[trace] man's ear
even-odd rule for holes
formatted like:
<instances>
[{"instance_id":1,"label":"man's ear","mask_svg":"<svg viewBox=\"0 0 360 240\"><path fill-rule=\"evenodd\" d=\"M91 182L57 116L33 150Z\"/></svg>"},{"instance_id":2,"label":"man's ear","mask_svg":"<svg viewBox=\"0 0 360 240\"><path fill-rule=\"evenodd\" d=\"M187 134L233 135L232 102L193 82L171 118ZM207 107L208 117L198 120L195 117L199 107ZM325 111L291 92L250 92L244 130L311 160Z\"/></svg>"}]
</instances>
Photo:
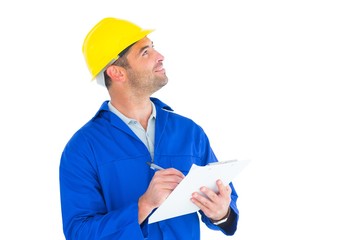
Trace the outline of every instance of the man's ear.
<instances>
[{"instance_id":1,"label":"man's ear","mask_svg":"<svg viewBox=\"0 0 360 240\"><path fill-rule=\"evenodd\" d=\"M124 68L120 67L121 66L110 65L106 70L107 75L113 80L116 81L123 81L125 75Z\"/></svg>"}]
</instances>

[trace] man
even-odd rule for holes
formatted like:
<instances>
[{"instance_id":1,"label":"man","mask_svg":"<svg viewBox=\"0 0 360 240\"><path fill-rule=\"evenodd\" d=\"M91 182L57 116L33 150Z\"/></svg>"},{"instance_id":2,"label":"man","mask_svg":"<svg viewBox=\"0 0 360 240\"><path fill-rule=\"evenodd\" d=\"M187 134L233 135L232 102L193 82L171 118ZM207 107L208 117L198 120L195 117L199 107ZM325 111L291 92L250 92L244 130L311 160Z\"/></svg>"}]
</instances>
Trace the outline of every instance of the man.
<instances>
[{"instance_id":1,"label":"man","mask_svg":"<svg viewBox=\"0 0 360 240\"><path fill-rule=\"evenodd\" d=\"M64 236L69 240L81 240L100 239L104 240L171 239L200 239L199 218L197 212L149 224L148 218L156 208L160 206L186 175L192 164L203 165L217 161L203 129L191 120L177 114L167 105L151 95L169 82L163 64L164 57L154 49L152 41L146 36L153 30L144 30L129 21L113 18L104 18L86 36L83 46L83 51L87 65L94 79L107 88L111 101L105 101L93 118L76 132L66 145L61 157L59 173ZM225 235L233 235L237 229L238 213L236 203L237 195L232 185L224 186L219 179L217 183L218 191L216 192L204 187L188 198L200 208L201 220L211 229L222 231ZM165 169L155 171L148 166L149 161Z\"/></svg>"}]
</instances>

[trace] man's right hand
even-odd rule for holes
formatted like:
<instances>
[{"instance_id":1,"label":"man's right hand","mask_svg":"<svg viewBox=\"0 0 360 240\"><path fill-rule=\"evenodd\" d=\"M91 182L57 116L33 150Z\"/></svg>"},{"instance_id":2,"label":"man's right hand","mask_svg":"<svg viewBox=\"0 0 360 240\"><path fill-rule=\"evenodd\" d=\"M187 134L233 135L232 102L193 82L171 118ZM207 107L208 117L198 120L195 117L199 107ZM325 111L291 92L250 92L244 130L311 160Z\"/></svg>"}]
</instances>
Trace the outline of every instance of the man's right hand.
<instances>
[{"instance_id":1,"label":"man's right hand","mask_svg":"<svg viewBox=\"0 0 360 240\"><path fill-rule=\"evenodd\" d=\"M182 181L185 176L179 171L173 168L161 170L156 171L146 191L140 198L138 204L138 215L139 225L143 222L152 211L154 209L160 206L170 194L178 185Z\"/></svg>"}]
</instances>

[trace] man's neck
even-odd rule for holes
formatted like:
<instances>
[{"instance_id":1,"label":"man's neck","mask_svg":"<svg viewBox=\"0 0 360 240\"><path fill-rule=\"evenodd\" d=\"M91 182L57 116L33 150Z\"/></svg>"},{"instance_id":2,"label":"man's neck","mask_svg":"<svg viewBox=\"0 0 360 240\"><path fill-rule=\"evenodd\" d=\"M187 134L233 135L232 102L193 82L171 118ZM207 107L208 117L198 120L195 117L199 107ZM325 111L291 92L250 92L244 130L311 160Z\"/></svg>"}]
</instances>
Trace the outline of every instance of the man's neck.
<instances>
[{"instance_id":1,"label":"man's neck","mask_svg":"<svg viewBox=\"0 0 360 240\"><path fill-rule=\"evenodd\" d=\"M120 100L122 101L111 99L111 104L120 112L124 115L129 118L134 119L137 121L142 125L144 129L146 129L148 121L149 118L152 112L152 104L150 98L148 98L148 99L140 101Z\"/></svg>"}]
</instances>

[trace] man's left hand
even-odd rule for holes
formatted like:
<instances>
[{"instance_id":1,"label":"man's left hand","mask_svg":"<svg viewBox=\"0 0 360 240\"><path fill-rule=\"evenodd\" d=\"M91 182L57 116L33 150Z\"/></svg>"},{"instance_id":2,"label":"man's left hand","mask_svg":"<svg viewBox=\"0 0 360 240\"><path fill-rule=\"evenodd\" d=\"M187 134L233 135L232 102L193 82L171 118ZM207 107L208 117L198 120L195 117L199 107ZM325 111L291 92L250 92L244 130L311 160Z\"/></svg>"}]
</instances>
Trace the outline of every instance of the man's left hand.
<instances>
[{"instance_id":1,"label":"man's left hand","mask_svg":"<svg viewBox=\"0 0 360 240\"><path fill-rule=\"evenodd\" d=\"M221 181L222 180L217 180L218 193L217 193L210 189L203 186L200 190L205 196L204 196L197 192L193 193L192 196L191 201L201 209L207 217L208 217L213 221L217 221L223 219L228 213L231 200L231 193L232 191L229 185L225 186Z\"/></svg>"}]
</instances>

